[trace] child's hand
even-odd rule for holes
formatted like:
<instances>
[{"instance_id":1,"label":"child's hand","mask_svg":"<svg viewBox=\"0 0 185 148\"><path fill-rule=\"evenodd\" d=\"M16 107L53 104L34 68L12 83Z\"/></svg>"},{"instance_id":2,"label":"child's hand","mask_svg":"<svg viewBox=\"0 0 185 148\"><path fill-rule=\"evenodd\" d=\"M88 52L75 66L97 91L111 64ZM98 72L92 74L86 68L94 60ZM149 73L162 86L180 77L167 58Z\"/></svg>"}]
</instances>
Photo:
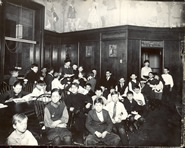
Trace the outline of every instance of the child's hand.
<instances>
[{"instance_id":1,"label":"child's hand","mask_svg":"<svg viewBox=\"0 0 185 148\"><path fill-rule=\"evenodd\" d=\"M138 114L138 112L134 111L130 112L133 114Z\"/></svg>"},{"instance_id":2,"label":"child's hand","mask_svg":"<svg viewBox=\"0 0 185 148\"><path fill-rule=\"evenodd\" d=\"M136 115L135 115L134 119L137 120L142 116L138 114Z\"/></svg>"},{"instance_id":3,"label":"child's hand","mask_svg":"<svg viewBox=\"0 0 185 148\"><path fill-rule=\"evenodd\" d=\"M74 111L74 107L70 107L70 110L71 112Z\"/></svg>"},{"instance_id":4,"label":"child's hand","mask_svg":"<svg viewBox=\"0 0 185 148\"><path fill-rule=\"evenodd\" d=\"M60 123L62 124L58 124L57 127L64 128L68 127L67 126L67 124L65 123Z\"/></svg>"},{"instance_id":5,"label":"child's hand","mask_svg":"<svg viewBox=\"0 0 185 148\"><path fill-rule=\"evenodd\" d=\"M85 107L88 109L90 108L91 103L87 103Z\"/></svg>"},{"instance_id":6,"label":"child's hand","mask_svg":"<svg viewBox=\"0 0 185 148\"><path fill-rule=\"evenodd\" d=\"M56 127L61 123L61 120L57 120L53 122L53 126Z\"/></svg>"},{"instance_id":7,"label":"child's hand","mask_svg":"<svg viewBox=\"0 0 185 148\"><path fill-rule=\"evenodd\" d=\"M108 132L106 131L105 130L102 134L102 138L106 138L104 137L106 136Z\"/></svg>"},{"instance_id":8,"label":"child's hand","mask_svg":"<svg viewBox=\"0 0 185 148\"><path fill-rule=\"evenodd\" d=\"M129 118L131 115L132 114L128 114L127 118Z\"/></svg>"},{"instance_id":9,"label":"child's hand","mask_svg":"<svg viewBox=\"0 0 185 148\"><path fill-rule=\"evenodd\" d=\"M121 121L121 119L117 117L116 116L115 121L116 123L120 123Z\"/></svg>"},{"instance_id":10,"label":"child's hand","mask_svg":"<svg viewBox=\"0 0 185 148\"><path fill-rule=\"evenodd\" d=\"M99 139L100 137L101 139L102 135L100 132L96 131L95 134Z\"/></svg>"},{"instance_id":11,"label":"child's hand","mask_svg":"<svg viewBox=\"0 0 185 148\"><path fill-rule=\"evenodd\" d=\"M142 101L140 100L138 100L138 105L144 106L142 105L144 105Z\"/></svg>"}]
</instances>

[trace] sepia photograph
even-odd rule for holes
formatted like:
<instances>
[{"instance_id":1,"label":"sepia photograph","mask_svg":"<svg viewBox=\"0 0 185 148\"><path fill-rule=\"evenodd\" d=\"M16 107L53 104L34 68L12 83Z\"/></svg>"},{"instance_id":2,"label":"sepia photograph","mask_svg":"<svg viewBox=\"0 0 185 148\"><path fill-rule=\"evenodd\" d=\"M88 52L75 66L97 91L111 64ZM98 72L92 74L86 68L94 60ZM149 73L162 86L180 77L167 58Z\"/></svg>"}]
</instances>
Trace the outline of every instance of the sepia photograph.
<instances>
[{"instance_id":1,"label":"sepia photograph","mask_svg":"<svg viewBox=\"0 0 185 148\"><path fill-rule=\"evenodd\" d=\"M185 147L185 0L161 0L157 1L149 0L0 0L0 147L28 146L35 147L138 147Z\"/></svg>"}]
</instances>

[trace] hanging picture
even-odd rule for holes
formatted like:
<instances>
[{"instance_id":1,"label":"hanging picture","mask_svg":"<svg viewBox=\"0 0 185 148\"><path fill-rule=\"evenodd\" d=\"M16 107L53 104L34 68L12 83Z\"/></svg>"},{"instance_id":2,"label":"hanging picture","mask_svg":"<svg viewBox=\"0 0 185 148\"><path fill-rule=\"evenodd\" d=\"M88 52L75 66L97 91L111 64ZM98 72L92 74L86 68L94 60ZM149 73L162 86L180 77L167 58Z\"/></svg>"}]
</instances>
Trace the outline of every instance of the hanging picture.
<instances>
[{"instance_id":1,"label":"hanging picture","mask_svg":"<svg viewBox=\"0 0 185 148\"><path fill-rule=\"evenodd\" d=\"M92 46L86 46L86 57L91 57L92 55Z\"/></svg>"},{"instance_id":2,"label":"hanging picture","mask_svg":"<svg viewBox=\"0 0 185 148\"><path fill-rule=\"evenodd\" d=\"M117 57L117 45L109 45L109 57Z\"/></svg>"}]
</instances>

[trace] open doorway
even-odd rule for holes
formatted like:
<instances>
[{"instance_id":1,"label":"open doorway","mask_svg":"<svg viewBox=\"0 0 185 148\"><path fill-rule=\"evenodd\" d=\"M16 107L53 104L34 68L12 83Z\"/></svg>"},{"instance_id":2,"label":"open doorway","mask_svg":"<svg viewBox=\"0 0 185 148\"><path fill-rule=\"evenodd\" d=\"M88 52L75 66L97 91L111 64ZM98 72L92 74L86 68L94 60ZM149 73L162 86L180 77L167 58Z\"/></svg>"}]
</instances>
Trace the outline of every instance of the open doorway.
<instances>
[{"instance_id":1,"label":"open doorway","mask_svg":"<svg viewBox=\"0 0 185 148\"><path fill-rule=\"evenodd\" d=\"M144 47L146 48L141 48L141 63L143 64L145 60L149 60L150 62L150 67L151 67L153 72L160 74L162 73L163 63L163 58L162 60L163 54L163 50L162 48L146 47L148 48Z\"/></svg>"}]
</instances>

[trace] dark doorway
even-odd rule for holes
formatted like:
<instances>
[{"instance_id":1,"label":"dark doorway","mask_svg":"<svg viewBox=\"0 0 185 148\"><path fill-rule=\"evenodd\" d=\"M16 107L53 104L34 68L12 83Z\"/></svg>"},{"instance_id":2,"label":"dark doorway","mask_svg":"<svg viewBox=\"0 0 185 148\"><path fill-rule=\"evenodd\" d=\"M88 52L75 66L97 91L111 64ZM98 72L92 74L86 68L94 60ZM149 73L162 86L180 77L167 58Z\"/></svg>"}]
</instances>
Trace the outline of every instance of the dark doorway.
<instances>
[{"instance_id":1,"label":"dark doorway","mask_svg":"<svg viewBox=\"0 0 185 148\"><path fill-rule=\"evenodd\" d=\"M162 73L163 61L162 56L163 58L163 49L161 48L141 48L141 63L143 64L145 60L149 60L150 62L150 67L151 67L153 72L160 74Z\"/></svg>"}]
</instances>

